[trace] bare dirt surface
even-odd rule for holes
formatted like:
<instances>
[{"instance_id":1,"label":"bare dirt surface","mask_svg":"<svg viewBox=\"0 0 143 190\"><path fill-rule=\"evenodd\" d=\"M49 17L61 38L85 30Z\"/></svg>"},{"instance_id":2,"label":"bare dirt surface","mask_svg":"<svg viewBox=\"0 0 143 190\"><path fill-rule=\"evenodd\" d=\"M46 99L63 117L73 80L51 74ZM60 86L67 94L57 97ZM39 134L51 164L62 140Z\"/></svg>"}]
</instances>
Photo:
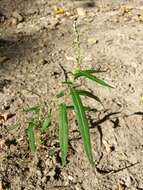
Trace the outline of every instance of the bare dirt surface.
<instances>
[{"instance_id":1,"label":"bare dirt surface","mask_svg":"<svg viewBox=\"0 0 143 190\"><path fill-rule=\"evenodd\" d=\"M99 1L87 1L85 0L75 1L25 0L0 0L0 190L59 190L143 190L143 75L143 5L142 1L121 1L117 0ZM103 78L115 87L114 89L103 88L87 80L83 81L84 86L100 97L105 106L105 110L95 113L89 114L91 125L91 135L96 166L92 168L88 162L83 151L82 143L78 131L74 130L75 124L74 118L71 114L70 143L67 165L62 169L61 163L58 139L58 119L55 112L55 120L53 125L49 131L42 138L42 142L35 158L31 154L27 143L26 130L31 115L24 113L22 109L37 105L44 105L44 114L52 100L54 95L62 89L61 82L64 78L63 69L62 71L60 64L68 71L72 70L74 64L75 58L73 43L75 36L73 25L75 19L77 19L77 26L79 31L83 58L83 68L94 68L108 71L97 75ZM89 105L101 109L100 105L92 100L84 100ZM55 7L63 7L65 11L60 14L54 11Z\"/></svg>"}]
</instances>

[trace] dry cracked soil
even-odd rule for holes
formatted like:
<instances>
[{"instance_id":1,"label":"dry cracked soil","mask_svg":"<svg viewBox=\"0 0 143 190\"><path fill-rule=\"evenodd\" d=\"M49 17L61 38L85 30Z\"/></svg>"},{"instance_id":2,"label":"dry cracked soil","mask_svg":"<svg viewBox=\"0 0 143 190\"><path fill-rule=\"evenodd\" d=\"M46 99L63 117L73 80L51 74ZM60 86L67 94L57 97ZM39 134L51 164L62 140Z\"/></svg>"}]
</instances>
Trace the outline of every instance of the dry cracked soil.
<instances>
[{"instance_id":1,"label":"dry cracked soil","mask_svg":"<svg viewBox=\"0 0 143 190\"><path fill-rule=\"evenodd\" d=\"M0 0L0 190L94 190L143 190L143 80L143 4L142 0L66 0L57 1L59 0ZM55 96L63 87L62 83L64 76L63 68L69 73L74 66L76 59L76 53L73 46L76 36L73 25L76 20L76 22L81 44L82 63L82 67L87 69L92 68L105 71L97 74L100 78L104 79L114 86L114 89L109 89L98 85L88 80L82 80L82 86L100 97L104 105L104 109L93 100L87 98L82 100L88 105L98 109L100 111L87 114L91 124L90 130L94 156L95 166L91 167L86 158L83 149L82 141L79 133L76 129L76 123L73 113L70 114L69 152L66 165L63 169L61 162L58 138L58 116L55 110L53 124L46 133L40 136L38 128L36 133L38 148L36 155L32 155L29 149L26 132L30 119L37 116L23 111L29 107L40 105L42 109L38 116L39 118L43 118Z\"/></svg>"}]
</instances>

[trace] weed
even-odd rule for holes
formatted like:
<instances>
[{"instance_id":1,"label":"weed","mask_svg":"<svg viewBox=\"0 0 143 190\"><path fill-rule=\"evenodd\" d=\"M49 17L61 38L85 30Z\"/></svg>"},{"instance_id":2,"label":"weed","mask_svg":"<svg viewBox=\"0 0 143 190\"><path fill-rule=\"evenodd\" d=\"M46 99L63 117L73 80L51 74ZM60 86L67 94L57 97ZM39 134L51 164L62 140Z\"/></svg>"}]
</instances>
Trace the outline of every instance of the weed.
<instances>
[{"instance_id":1,"label":"weed","mask_svg":"<svg viewBox=\"0 0 143 190\"><path fill-rule=\"evenodd\" d=\"M66 85L67 91L69 93L65 93L69 98L71 98L73 105L69 106L65 101L65 98L59 106L59 118L60 122L59 127L59 136L60 146L61 152L62 164L65 165L68 152L68 126L69 128L68 121L68 112L69 108L72 108L75 113L75 116L78 124L78 128L81 135L85 152L88 159L91 164L93 164L93 159L91 142L90 138L89 125L88 120L86 116L86 111L92 109L89 107L85 107L81 99L81 96L86 96L90 98L92 98L98 102L103 105L100 99L96 96L90 92L86 90L80 89L77 85L76 81L82 77L83 77L90 80L95 82L101 85L109 88L113 88L112 86L103 80L99 79L93 74L97 71L92 69L87 70L83 70L81 69L82 59L80 48L80 41L79 36L80 36L77 29L76 23L75 21L74 29L75 27L76 39L76 44L75 42L77 55L75 67L70 76L66 75L65 79L66 80L62 83ZM63 97L64 93L60 92L58 97ZM65 69L64 72L65 74Z\"/></svg>"},{"instance_id":2,"label":"weed","mask_svg":"<svg viewBox=\"0 0 143 190\"><path fill-rule=\"evenodd\" d=\"M32 153L33 154L35 154L37 146L36 146L35 129L37 126L35 121L33 120L29 122L29 125L27 130L27 134L29 142L29 146Z\"/></svg>"},{"instance_id":3,"label":"weed","mask_svg":"<svg viewBox=\"0 0 143 190\"><path fill-rule=\"evenodd\" d=\"M99 103L103 106L103 105L99 97L84 89L81 89L81 85L77 85L77 80L78 80L82 77L97 83L98 84L109 88L113 88L111 85L95 76L95 72L100 72L93 69L91 69L85 70L81 69L82 64L82 60L80 44L80 36L76 25L76 21L75 20L74 26L76 37L75 45L76 49L76 61L75 66L72 72L66 72L62 65L61 68L62 69L65 76L65 80L61 83L64 85L64 91L62 91L56 95L56 97L51 104L49 113L48 114L45 118L41 126L41 131L44 132L48 129L52 122L52 117L54 116L55 112L55 107L59 106L58 107L59 117L59 139L61 154L62 165L65 166L68 153L69 128L68 115L69 110L70 111L74 111L78 126L78 129L82 138L85 153L90 163L93 164L93 160L91 140L90 138L89 123L85 113L88 111L96 111L98 110L85 106L84 105L82 101L81 96L85 96L93 99ZM27 130L27 133L29 141L29 145L32 152L33 153L35 153L36 149L36 145L34 132L36 128L37 125L33 120L29 122L29 126ZM30 108L27 110L33 112L37 113L39 111L39 107L32 107L34 108ZM72 105L68 105L67 100L70 98L72 102Z\"/></svg>"},{"instance_id":4,"label":"weed","mask_svg":"<svg viewBox=\"0 0 143 190\"><path fill-rule=\"evenodd\" d=\"M34 156L37 151L38 147L41 143L41 138L42 134L46 133L46 132L51 125L51 112L50 112L42 118L41 119L40 112L43 111L42 106L32 106L34 107L30 107L23 110L24 112L29 113L29 112L32 113L32 116L28 122L28 127L26 131L27 135L27 139L29 144L30 150Z\"/></svg>"}]
</instances>

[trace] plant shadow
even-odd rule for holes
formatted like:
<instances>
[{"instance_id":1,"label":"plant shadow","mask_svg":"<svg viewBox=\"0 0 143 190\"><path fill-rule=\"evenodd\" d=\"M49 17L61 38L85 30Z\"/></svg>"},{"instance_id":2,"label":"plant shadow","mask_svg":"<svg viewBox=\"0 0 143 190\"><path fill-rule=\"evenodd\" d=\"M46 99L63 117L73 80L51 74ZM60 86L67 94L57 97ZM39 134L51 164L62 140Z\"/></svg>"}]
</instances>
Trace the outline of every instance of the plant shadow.
<instances>
[{"instance_id":1,"label":"plant shadow","mask_svg":"<svg viewBox=\"0 0 143 190\"><path fill-rule=\"evenodd\" d=\"M100 141L102 142L103 135L102 130L102 126L100 125L108 120L110 121L114 124L113 127L115 128L120 127L119 120L118 116L116 116L122 112L111 112L109 113L108 113L100 119L99 119L95 121L93 119L89 118L90 125L90 127L91 125L90 130L97 128L98 131L100 135ZM70 139L72 140L70 141L73 141L81 139L81 137L79 136L75 138ZM74 130L71 132L75 133L79 131L78 130ZM113 121L112 116L115 116Z\"/></svg>"},{"instance_id":2,"label":"plant shadow","mask_svg":"<svg viewBox=\"0 0 143 190\"><path fill-rule=\"evenodd\" d=\"M100 119L97 119L95 122L94 118L90 118L89 116L90 130L90 134L95 133L95 127L98 131L100 136L100 140L101 146L103 141L103 136L102 127L104 127L104 125L102 125L104 122L109 121L113 124L113 128L116 128L121 127L120 122L120 117L126 117L126 118L134 116L142 116L143 119L143 112L140 111L132 113L128 115L120 116L121 112L113 112L109 112L109 110L105 110L106 111L104 113L108 112L110 113L108 113ZM79 133L78 132L78 130L74 130L71 132L78 134L77 137L71 138L70 141L76 141L81 139L81 137Z\"/></svg>"}]
</instances>

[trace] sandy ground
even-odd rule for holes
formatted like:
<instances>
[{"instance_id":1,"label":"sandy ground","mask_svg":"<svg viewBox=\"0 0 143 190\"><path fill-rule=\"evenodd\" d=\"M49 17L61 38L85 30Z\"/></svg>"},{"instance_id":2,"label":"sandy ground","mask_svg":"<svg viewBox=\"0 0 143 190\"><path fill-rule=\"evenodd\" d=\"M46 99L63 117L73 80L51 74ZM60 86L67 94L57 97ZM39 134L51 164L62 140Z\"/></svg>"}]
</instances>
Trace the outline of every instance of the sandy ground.
<instances>
[{"instance_id":1,"label":"sandy ground","mask_svg":"<svg viewBox=\"0 0 143 190\"><path fill-rule=\"evenodd\" d=\"M67 190L139 190L143 189L143 100L143 64L143 5L142 1L118 1L114 1L110 0L106 1L79 1L19 0L0 0L0 190L52 190L56 189ZM26 130L31 115L24 113L22 109L37 105L44 105L44 111L41 115L45 113L55 94L61 90L61 82L64 78L63 72L60 66L61 64L68 72L72 69L76 58L74 52L73 43L75 36L73 25L75 19L77 19L77 26L79 31L83 58L83 68L93 68L108 71L97 75L101 78L103 78L115 87L114 89L109 89L99 86L87 80L83 81L84 86L100 97L104 104L105 110L95 113L89 114L91 125L91 134L94 157L96 167L92 169L84 154L82 143L78 131L74 130L75 122L73 115L71 115L70 144L67 165L62 169L57 133L58 127L58 119L55 112L55 121L49 132L42 137L43 144L40 146L36 156L32 156L28 147L26 135ZM87 104L100 109L102 108L93 100L83 99ZM61 14L56 14L53 7L63 7L65 12ZM20 127L13 129L16 123L20 123Z\"/></svg>"}]
</instances>

